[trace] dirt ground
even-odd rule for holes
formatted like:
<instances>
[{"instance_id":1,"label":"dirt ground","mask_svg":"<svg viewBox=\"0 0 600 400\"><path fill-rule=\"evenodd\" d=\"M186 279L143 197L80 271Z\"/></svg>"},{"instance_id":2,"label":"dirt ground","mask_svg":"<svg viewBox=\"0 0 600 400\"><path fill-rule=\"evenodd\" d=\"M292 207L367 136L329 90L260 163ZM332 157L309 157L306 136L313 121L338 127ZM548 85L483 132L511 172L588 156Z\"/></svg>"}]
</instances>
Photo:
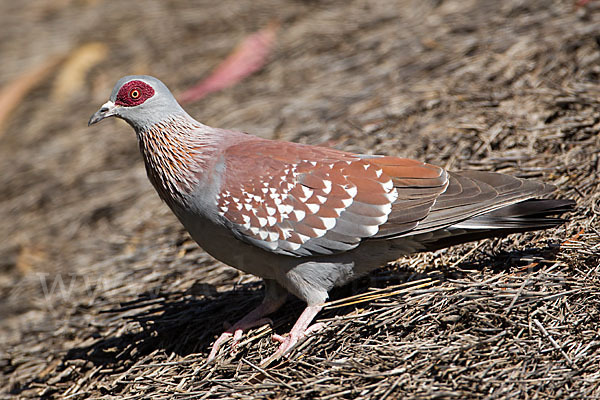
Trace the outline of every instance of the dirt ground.
<instances>
[{"instance_id":1,"label":"dirt ground","mask_svg":"<svg viewBox=\"0 0 600 400\"><path fill-rule=\"evenodd\" d=\"M314 0L128 1L106 0L0 1L0 89L31 83L24 95L0 106L0 146L0 398L138 399L305 398L453 398L504 399L600 398L600 239L598 234L600 154L600 2L567 0ZM192 242L147 181L132 129L113 119L88 129L87 119L107 98L118 77L142 72L160 77L177 94L205 77L244 37L274 21L280 22L275 49L264 69L235 86L186 106L191 115L210 125L247 131L261 136L329 146L352 151L412 157L451 168L493 170L557 184L556 196L573 199L578 203L567 224L553 230L470 244L404 259L331 294L332 304L316 318L328 328L304 341L288 358L263 369L258 364L276 349L270 334L287 332L304 306L294 299L273 316L273 325L260 327L247 334L235 355L226 351L215 365L204 362L225 321L234 321L261 301L262 282L213 260Z\"/></svg>"}]
</instances>

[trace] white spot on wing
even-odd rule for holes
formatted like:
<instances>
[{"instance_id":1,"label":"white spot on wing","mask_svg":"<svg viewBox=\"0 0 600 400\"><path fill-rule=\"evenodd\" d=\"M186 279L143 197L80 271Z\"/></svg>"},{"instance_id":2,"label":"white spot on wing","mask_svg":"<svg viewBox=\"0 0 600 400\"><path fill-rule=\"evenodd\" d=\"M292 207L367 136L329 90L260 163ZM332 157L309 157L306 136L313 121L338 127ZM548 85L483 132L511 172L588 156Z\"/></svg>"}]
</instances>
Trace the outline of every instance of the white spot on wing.
<instances>
[{"instance_id":1,"label":"white spot on wing","mask_svg":"<svg viewBox=\"0 0 600 400\"><path fill-rule=\"evenodd\" d=\"M293 210L293 212L297 220L300 221L306 216L306 213L302 210Z\"/></svg>"},{"instance_id":2,"label":"white spot on wing","mask_svg":"<svg viewBox=\"0 0 600 400\"><path fill-rule=\"evenodd\" d=\"M341 201L345 208L349 207L353 202L353 198L348 198L346 199L342 199ZM342 208L341 210L343 210Z\"/></svg>"},{"instance_id":3,"label":"white spot on wing","mask_svg":"<svg viewBox=\"0 0 600 400\"><path fill-rule=\"evenodd\" d=\"M384 213L387 221L387 217L391 211L392 207L393 200L389 202L391 203L385 204L380 206L382 213Z\"/></svg>"},{"instance_id":4,"label":"white spot on wing","mask_svg":"<svg viewBox=\"0 0 600 400\"><path fill-rule=\"evenodd\" d=\"M284 250L293 251L298 250L301 246L301 244L290 242L284 240L280 240L278 243L280 248Z\"/></svg>"},{"instance_id":5,"label":"white spot on wing","mask_svg":"<svg viewBox=\"0 0 600 400\"><path fill-rule=\"evenodd\" d=\"M356 195L358 190L356 186L352 185L346 185L344 188L350 197L354 198Z\"/></svg>"},{"instance_id":6,"label":"white spot on wing","mask_svg":"<svg viewBox=\"0 0 600 400\"><path fill-rule=\"evenodd\" d=\"M277 205L277 211L281 214L287 214L286 209L286 207L287 206L280 203L278 204Z\"/></svg>"},{"instance_id":7,"label":"white spot on wing","mask_svg":"<svg viewBox=\"0 0 600 400\"><path fill-rule=\"evenodd\" d=\"M379 226L377 225L373 226L365 226L364 228L366 229L367 233L368 236L372 236L376 234L379 230Z\"/></svg>"},{"instance_id":8,"label":"white spot on wing","mask_svg":"<svg viewBox=\"0 0 600 400\"><path fill-rule=\"evenodd\" d=\"M265 209L268 215L271 216L275 214L277 210L278 209L269 206L265 206Z\"/></svg>"},{"instance_id":9,"label":"white spot on wing","mask_svg":"<svg viewBox=\"0 0 600 400\"><path fill-rule=\"evenodd\" d=\"M274 197L272 197L274 203L278 206L282 203L282 199L278 195Z\"/></svg>"},{"instance_id":10,"label":"white spot on wing","mask_svg":"<svg viewBox=\"0 0 600 400\"><path fill-rule=\"evenodd\" d=\"M243 221L244 219L244 223L243 226L245 230L250 229L251 225L250 224L250 217L246 215L242 215Z\"/></svg>"},{"instance_id":11,"label":"white spot on wing","mask_svg":"<svg viewBox=\"0 0 600 400\"><path fill-rule=\"evenodd\" d=\"M391 192L386 195L390 201L390 203L394 203L398 197L398 191L396 190L392 190Z\"/></svg>"},{"instance_id":12,"label":"white spot on wing","mask_svg":"<svg viewBox=\"0 0 600 400\"><path fill-rule=\"evenodd\" d=\"M297 231L296 233L299 237L302 243L304 243L310 239L310 237L299 233Z\"/></svg>"},{"instance_id":13,"label":"white spot on wing","mask_svg":"<svg viewBox=\"0 0 600 400\"><path fill-rule=\"evenodd\" d=\"M324 235L328 231L320 229L319 229L312 227L314 228L312 228L315 233L316 237L320 237Z\"/></svg>"},{"instance_id":14,"label":"white spot on wing","mask_svg":"<svg viewBox=\"0 0 600 400\"><path fill-rule=\"evenodd\" d=\"M314 214L315 213L317 213L320 208L320 206L321 205L317 204L306 203L307 208Z\"/></svg>"},{"instance_id":15,"label":"white spot on wing","mask_svg":"<svg viewBox=\"0 0 600 400\"><path fill-rule=\"evenodd\" d=\"M282 228L283 235L284 239L291 237L291 232L294 230L290 228Z\"/></svg>"},{"instance_id":16,"label":"white spot on wing","mask_svg":"<svg viewBox=\"0 0 600 400\"><path fill-rule=\"evenodd\" d=\"M309 199L312 195L313 194L313 190L303 185L301 185L300 188L302 189L304 196L305 197L299 197L298 199L299 201L304 202Z\"/></svg>"},{"instance_id":17,"label":"white spot on wing","mask_svg":"<svg viewBox=\"0 0 600 400\"><path fill-rule=\"evenodd\" d=\"M325 186L324 190L323 188L322 191L323 193L328 194L331 192L332 186L332 182L324 179L323 182Z\"/></svg>"},{"instance_id":18,"label":"white spot on wing","mask_svg":"<svg viewBox=\"0 0 600 400\"><path fill-rule=\"evenodd\" d=\"M336 219L334 218L320 218L321 220L324 224L327 230L331 229L335 226L336 222Z\"/></svg>"},{"instance_id":19,"label":"white spot on wing","mask_svg":"<svg viewBox=\"0 0 600 400\"><path fill-rule=\"evenodd\" d=\"M389 191L393 189L393 183L391 179L390 179L384 183L383 184L384 189L389 192Z\"/></svg>"}]
</instances>

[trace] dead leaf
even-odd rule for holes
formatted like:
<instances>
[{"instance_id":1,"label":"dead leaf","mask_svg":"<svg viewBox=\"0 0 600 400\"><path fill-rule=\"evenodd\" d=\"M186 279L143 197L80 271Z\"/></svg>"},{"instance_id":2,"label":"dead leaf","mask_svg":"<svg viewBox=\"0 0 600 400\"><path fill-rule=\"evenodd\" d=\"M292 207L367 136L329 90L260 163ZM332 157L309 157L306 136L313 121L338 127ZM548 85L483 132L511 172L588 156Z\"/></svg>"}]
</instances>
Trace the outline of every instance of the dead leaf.
<instances>
[{"instance_id":1,"label":"dead leaf","mask_svg":"<svg viewBox=\"0 0 600 400\"><path fill-rule=\"evenodd\" d=\"M26 275L32 271L36 270L38 266L47 263L48 255L45 249L39 246L27 245L23 245L20 249L16 262L16 268L22 275Z\"/></svg>"},{"instance_id":2,"label":"dead leaf","mask_svg":"<svg viewBox=\"0 0 600 400\"><path fill-rule=\"evenodd\" d=\"M2 134L5 123L27 94L43 81L64 59L64 56L55 56L48 59L41 64L19 76L0 91L0 137Z\"/></svg>"},{"instance_id":3,"label":"dead leaf","mask_svg":"<svg viewBox=\"0 0 600 400\"><path fill-rule=\"evenodd\" d=\"M59 101L64 101L86 86L86 75L89 70L107 57L108 53L108 46L99 42L92 42L83 45L73 51L65 62L58 75L55 82L52 94L53 99Z\"/></svg>"},{"instance_id":4,"label":"dead leaf","mask_svg":"<svg viewBox=\"0 0 600 400\"><path fill-rule=\"evenodd\" d=\"M215 92L234 85L246 77L259 70L265 65L267 58L271 51L275 42L276 34L279 27L279 22L271 22L263 29L246 37L222 63L205 79L197 85L185 91L178 96L178 100L183 104L197 101L210 93Z\"/></svg>"}]
</instances>

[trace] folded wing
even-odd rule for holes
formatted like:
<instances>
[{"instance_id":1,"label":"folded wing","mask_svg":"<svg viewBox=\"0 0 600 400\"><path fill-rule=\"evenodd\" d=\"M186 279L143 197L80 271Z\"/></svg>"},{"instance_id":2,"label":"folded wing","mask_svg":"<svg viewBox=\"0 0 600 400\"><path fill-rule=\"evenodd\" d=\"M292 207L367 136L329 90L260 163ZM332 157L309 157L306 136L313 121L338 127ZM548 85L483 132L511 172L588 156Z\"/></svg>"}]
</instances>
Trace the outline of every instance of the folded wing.
<instances>
[{"instance_id":1,"label":"folded wing","mask_svg":"<svg viewBox=\"0 0 600 400\"><path fill-rule=\"evenodd\" d=\"M224 155L225 175L216 202L219 214L231 227L236 238L271 252L297 257L338 253L351 250L367 239L391 239L424 234L448 228L459 229L481 229L499 221L497 214L507 207L553 190L553 186L496 173L473 171L449 172L440 167L404 158L377 156L356 155L331 149L257 139L256 141L229 147ZM506 216L502 216L503 223L507 223Z\"/></svg>"}]
</instances>

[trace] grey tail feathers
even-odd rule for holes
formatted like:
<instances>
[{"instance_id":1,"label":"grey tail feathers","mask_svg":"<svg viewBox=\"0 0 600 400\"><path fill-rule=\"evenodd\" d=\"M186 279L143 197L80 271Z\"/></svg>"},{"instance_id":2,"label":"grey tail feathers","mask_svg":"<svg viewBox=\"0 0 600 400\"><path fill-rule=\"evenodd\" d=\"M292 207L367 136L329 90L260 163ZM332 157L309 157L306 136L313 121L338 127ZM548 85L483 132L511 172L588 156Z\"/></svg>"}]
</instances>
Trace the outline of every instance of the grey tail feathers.
<instances>
[{"instance_id":1,"label":"grey tail feathers","mask_svg":"<svg viewBox=\"0 0 600 400\"><path fill-rule=\"evenodd\" d=\"M488 238L505 236L509 234L553 228L567 221L562 218L552 217L572 210L576 204L573 200L553 199L529 199L460 222L445 228L447 235L438 238L434 237L424 243L427 251L431 251L462 243Z\"/></svg>"}]
</instances>

